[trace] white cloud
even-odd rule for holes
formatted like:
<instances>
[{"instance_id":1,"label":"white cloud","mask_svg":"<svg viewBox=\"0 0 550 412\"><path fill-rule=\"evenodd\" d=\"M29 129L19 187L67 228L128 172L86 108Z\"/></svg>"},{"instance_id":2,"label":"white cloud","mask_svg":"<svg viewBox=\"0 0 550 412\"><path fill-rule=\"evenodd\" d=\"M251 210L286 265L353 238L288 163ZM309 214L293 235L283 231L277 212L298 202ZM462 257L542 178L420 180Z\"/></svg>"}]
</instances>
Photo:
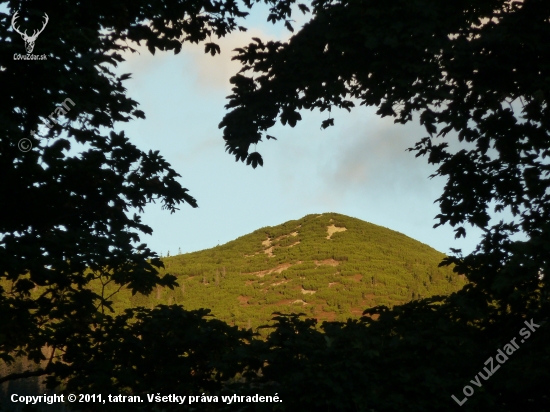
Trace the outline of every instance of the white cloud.
<instances>
[{"instance_id":1,"label":"white cloud","mask_svg":"<svg viewBox=\"0 0 550 412\"><path fill-rule=\"evenodd\" d=\"M340 128L335 140L333 153L323 170L322 176L326 183L341 193L349 191L364 190L368 188L384 187L386 192L398 192L410 187L428 186L428 176L435 170L420 159L415 158L413 153L405 151L423 136L423 129L419 126L412 123L405 126L394 124L391 119L381 119L374 114L374 109L357 108L352 119L347 121L345 127Z\"/></svg>"}]
</instances>

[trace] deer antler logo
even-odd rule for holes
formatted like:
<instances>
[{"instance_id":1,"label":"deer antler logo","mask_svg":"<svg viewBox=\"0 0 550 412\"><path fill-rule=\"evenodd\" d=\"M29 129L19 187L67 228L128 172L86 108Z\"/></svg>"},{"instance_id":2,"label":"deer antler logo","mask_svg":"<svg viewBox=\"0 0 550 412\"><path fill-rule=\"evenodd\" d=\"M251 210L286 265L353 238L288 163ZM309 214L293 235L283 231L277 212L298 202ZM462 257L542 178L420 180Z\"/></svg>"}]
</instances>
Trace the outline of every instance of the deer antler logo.
<instances>
[{"instance_id":1,"label":"deer antler logo","mask_svg":"<svg viewBox=\"0 0 550 412\"><path fill-rule=\"evenodd\" d=\"M35 42L39 34L43 31L47 24L49 20L48 14L44 13L45 20L42 27L39 31L35 30L32 36L28 36L26 32L22 33L15 25L15 20L19 17L17 12L13 15L11 24L14 31L20 34L25 43L25 47L27 52L27 54L31 54L34 48Z\"/></svg>"}]
</instances>

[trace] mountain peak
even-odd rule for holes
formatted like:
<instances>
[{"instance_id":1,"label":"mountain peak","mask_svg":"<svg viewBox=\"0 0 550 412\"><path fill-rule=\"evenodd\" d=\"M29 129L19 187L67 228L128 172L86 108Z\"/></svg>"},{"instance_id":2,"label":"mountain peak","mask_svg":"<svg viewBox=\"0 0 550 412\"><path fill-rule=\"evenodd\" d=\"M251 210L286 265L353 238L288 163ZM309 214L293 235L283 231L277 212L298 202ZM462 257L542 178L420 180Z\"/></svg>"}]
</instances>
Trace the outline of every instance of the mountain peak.
<instances>
[{"instance_id":1,"label":"mountain peak","mask_svg":"<svg viewBox=\"0 0 550 412\"><path fill-rule=\"evenodd\" d=\"M148 297L138 295L129 298L131 305L182 304L186 309L211 308L214 317L244 327L255 327L268 322L273 312L305 312L308 316L323 320L340 320L361 316L363 310L376 305L391 306L419 298L451 293L462 288L465 282L448 267L437 267L445 255L430 247L398 232L351 217L335 213L309 214L276 226L264 227L227 243L213 248L163 259L166 272L177 277L181 288L174 290L160 290Z\"/></svg>"}]
</instances>

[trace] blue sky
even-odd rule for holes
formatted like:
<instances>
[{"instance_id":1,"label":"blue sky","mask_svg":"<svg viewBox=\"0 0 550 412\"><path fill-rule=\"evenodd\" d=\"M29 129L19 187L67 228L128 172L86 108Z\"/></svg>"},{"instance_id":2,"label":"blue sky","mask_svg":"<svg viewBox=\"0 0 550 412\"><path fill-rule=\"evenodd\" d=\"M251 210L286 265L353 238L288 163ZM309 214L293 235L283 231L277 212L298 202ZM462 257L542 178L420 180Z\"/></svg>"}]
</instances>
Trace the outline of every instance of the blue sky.
<instances>
[{"instance_id":1,"label":"blue sky","mask_svg":"<svg viewBox=\"0 0 550 412\"><path fill-rule=\"evenodd\" d=\"M406 125L395 125L391 119L376 117L374 108L358 107L350 113L343 111L332 112L336 126L321 131L320 124L326 117L326 113L302 112L303 121L294 128L278 124L269 132L279 140L260 143L258 149L264 158L264 166L254 169L234 160L233 156L225 153L222 132L217 126L224 116L226 99L232 89L228 79L240 69L238 63L231 61L232 49L249 44L249 38L256 36L264 40L288 38L290 34L281 24L275 25L265 22L267 12L258 8L246 22L249 32L233 34L219 41L223 54L213 57L204 53L204 46L186 44L180 54L157 52L154 57L142 46L139 53L124 55L128 59L117 68L118 73L133 73L132 78L125 83L130 96L139 102L147 118L119 125L139 148L146 150L158 150L181 176L180 181L198 201L199 208L195 209L185 205L175 215L162 211L159 204L148 206L142 219L154 229L153 235L141 238L154 250L163 254L196 251L222 244L262 227L275 225L313 213L334 212L345 214L401 232L447 254L450 247L462 248L465 253L474 249L480 233L470 230L466 239L456 240L451 227L433 229L438 208L434 201L441 193L445 181L427 177L436 170L423 158L415 158L413 153L405 151L426 134L417 122ZM306 21L297 14L295 29Z\"/></svg>"},{"instance_id":2,"label":"blue sky","mask_svg":"<svg viewBox=\"0 0 550 412\"><path fill-rule=\"evenodd\" d=\"M316 112L302 112L303 120L294 128L278 124L269 132L279 140L260 143L257 148L264 157L264 166L254 169L239 162L225 152L222 132L217 126L223 117L231 86L228 79L240 69L238 63L231 61L232 49L247 45L252 37L259 37L265 41L273 39L286 40L292 35L280 24L266 23L268 13L266 6L257 6L243 24L250 29L247 33L236 32L218 41L223 53L214 57L204 53L204 45L185 44L181 54L157 52L153 57L142 44L138 53L125 53L126 61L115 70L119 73L133 73L132 78L125 82L129 96L138 101L147 118L117 125L141 150L158 150L181 176L180 181L199 202L196 210L185 204L175 215L162 210L159 204L147 206L143 221L153 228L153 236L144 235L141 240L160 254L197 251L222 244L262 227L275 225L313 213L334 212L348 215L401 232L447 254L452 246L467 252L473 251L481 232L470 230L466 239L456 240L451 227L433 228L438 208L434 201L441 194L444 183L442 179L428 179L435 168L406 150L426 134L417 121L406 125L395 125L391 119L376 117L374 108L358 107L350 113L343 111L334 111L335 126L322 131L319 126L327 114ZM295 12L295 29L299 29L307 18Z\"/></svg>"}]
</instances>

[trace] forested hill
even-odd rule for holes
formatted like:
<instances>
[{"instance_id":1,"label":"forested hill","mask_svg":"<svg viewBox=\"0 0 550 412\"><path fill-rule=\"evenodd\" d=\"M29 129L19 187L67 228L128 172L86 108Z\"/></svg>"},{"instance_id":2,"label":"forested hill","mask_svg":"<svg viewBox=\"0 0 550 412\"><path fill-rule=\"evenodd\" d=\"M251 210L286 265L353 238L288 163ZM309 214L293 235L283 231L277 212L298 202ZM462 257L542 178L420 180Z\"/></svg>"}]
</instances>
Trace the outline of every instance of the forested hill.
<instances>
[{"instance_id":1,"label":"forested hill","mask_svg":"<svg viewBox=\"0 0 550 412\"><path fill-rule=\"evenodd\" d=\"M273 312L301 312L321 320L344 320L350 317L359 317L364 309L377 305L392 305L438 294L448 294L463 287L466 282L447 267L437 267L445 255L428 246L395 231L336 213L325 213L320 215L311 215L276 226L262 228L223 245L207 250L163 258L166 272L176 276L181 287L173 290L159 288L149 296L122 293L116 300L116 307L144 306L152 307L158 304L182 304L186 309L209 308L218 319L244 327L255 327L268 322Z\"/></svg>"}]
</instances>

